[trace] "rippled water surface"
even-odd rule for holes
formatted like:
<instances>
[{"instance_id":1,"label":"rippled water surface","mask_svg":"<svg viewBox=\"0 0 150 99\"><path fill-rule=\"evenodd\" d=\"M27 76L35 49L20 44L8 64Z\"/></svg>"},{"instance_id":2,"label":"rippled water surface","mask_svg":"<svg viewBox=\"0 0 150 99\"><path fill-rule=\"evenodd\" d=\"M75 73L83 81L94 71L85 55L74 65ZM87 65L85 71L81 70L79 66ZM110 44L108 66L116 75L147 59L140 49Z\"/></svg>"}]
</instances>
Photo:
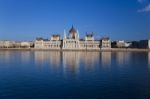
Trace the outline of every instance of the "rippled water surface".
<instances>
[{"instance_id":1,"label":"rippled water surface","mask_svg":"<svg viewBox=\"0 0 150 99\"><path fill-rule=\"evenodd\" d=\"M62 52L58 51L0 51L0 99L115 99L119 98L120 99L150 99L150 52L76 52L66 51Z\"/></svg>"}]
</instances>

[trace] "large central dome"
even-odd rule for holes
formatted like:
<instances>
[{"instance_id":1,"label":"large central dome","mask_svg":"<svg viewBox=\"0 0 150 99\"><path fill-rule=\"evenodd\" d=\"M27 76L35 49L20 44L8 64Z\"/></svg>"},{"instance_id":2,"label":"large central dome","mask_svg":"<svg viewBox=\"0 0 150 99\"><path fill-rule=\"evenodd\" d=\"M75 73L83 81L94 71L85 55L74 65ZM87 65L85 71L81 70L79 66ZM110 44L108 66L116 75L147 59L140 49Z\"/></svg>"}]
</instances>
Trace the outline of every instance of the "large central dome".
<instances>
[{"instance_id":1,"label":"large central dome","mask_svg":"<svg viewBox=\"0 0 150 99\"><path fill-rule=\"evenodd\" d=\"M72 26L72 27L69 31L69 33L77 33L76 29Z\"/></svg>"},{"instance_id":2,"label":"large central dome","mask_svg":"<svg viewBox=\"0 0 150 99\"><path fill-rule=\"evenodd\" d=\"M77 33L76 29L72 26L72 27L69 31L69 38L74 39L78 38L77 37Z\"/></svg>"}]
</instances>

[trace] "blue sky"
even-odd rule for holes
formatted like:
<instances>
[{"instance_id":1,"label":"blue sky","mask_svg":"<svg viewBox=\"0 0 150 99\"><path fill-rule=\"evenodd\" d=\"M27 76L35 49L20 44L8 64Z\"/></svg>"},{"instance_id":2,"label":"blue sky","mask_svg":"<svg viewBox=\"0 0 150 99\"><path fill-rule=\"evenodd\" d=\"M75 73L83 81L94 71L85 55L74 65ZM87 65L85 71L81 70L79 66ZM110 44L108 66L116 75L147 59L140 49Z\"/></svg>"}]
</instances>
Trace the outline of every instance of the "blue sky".
<instances>
[{"instance_id":1,"label":"blue sky","mask_svg":"<svg viewBox=\"0 0 150 99\"><path fill-rule=\"evenodd\" d=\"M150 39L150 0L0 0L0 40L33 40L37 37L41 36L45 38L49 38L53 34L60 34L62 37L65 28L67 32L71 28L72 24L79 30L80 36L82 38L84 37L86 32L94 32L94 35L98 38L105 36L109 36L113 40L120 40L124 39L127 40L131 40Z\"/></svg>"}]
</instances>

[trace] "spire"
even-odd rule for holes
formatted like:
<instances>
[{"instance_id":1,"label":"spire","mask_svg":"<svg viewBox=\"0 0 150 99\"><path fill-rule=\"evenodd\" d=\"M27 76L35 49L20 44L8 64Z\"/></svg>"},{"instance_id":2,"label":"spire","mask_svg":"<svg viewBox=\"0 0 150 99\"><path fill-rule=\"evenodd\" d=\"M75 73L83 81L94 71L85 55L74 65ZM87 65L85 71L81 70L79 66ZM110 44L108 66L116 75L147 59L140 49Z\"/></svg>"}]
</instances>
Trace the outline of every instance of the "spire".
<instances>
[{"instance_id":1,"label":"spire","mask_svg":"<svg viewBox=\"0 0 150 99\"><path fill-rule=\"evenodd\" d=\"M64 39L66 39L66 32L64 28Z\"/></svg>"},{"instance_id":2,"label":"spire","mask_svg":"<svg viewBox=\"0 0 150 99\"><path fill-rule=\"evenodd\" d=\"M79 32L77 28L77 35L78 37L77 38L79 39Z\"/></svg>"},{"instance_id":3,"label":"spire","mask_svg":"<svg viewBox=\"0 0 150 99\"><path fill-rule=\"evenodd\" d=\"M71 30L70 28L69 33L76 33L77 32L73 25L72 24Z\"/></svg>"}]
</instances>

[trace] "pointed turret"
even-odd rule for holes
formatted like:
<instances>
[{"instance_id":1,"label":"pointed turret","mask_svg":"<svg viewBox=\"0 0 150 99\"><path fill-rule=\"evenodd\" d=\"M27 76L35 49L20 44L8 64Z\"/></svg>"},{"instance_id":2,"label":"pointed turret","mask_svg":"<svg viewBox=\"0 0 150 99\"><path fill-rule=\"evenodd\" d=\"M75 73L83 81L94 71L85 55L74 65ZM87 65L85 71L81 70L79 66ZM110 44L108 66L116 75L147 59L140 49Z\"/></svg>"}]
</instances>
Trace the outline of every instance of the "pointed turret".
<instances>
[{"instance_id":1,"label":"pointed turret","mask_svg":"<svg viewBox=\"0 0 150 99\"><path fill-rule=\"evenodd\" d=\"M77 28L77 38L80 39L79 36L79 32Z\"/></svg>"},{"instance_id":2,"label":"pointed turret","mask_svg":"<svg viewBox=\"0 0 150 99\"><path fill-rule=\"evenodd\" d=\"M64 28L64 39L66 39L66 32Z\"/></svg>"}]
</instances>

